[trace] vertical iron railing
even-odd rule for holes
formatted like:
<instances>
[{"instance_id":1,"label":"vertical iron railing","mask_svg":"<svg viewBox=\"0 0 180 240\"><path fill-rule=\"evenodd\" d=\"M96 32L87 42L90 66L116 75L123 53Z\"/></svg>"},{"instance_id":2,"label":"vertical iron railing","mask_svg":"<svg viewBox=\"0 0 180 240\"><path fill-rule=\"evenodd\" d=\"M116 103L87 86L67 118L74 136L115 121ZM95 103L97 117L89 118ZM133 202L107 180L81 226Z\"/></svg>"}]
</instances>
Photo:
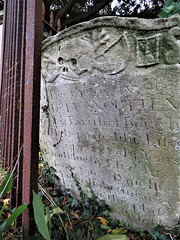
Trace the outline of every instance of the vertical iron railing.
<instances>
[{"instance_id":1,"label":"vertical iron railing","mask_svg":"<svg viewBox=\"0 0 180 240\"><path fill-rule=\"evenodd\" d=\"M49 17L49 21L48 23L45 19L46 11L45 3L43 1L42 6L42 18L43 24L44 38L48 37L49 36L55 35L57 33L61 30L61 21L59 17L57 21L58 22L54 22L54 13L51 9ZM54 23L57 27L55 29L54 27Z\"/></svg>"},{"instance_id":2,"label":"vertical iron railing","mask_svg":"<svg viewBox=\"0 0 180 240\"><path fill-rule=\"evenodd\" d=\"M40 67L42 32L42 0L5 0L4 10L2 55L1 64L0 87L0 115L1 119L0 126L1 157L4 161L4 166L12 171L17 161L16 175L13 189L11 193L11 201L13 206L17 206L25 202L28 204L28 209L23 214L22 219L24 239L27 239L33 229L31 226L32 210L32 190L37 192L38 180L38 161L39 139L39 113L40 91Z\"/></svg>"}]
</instances>

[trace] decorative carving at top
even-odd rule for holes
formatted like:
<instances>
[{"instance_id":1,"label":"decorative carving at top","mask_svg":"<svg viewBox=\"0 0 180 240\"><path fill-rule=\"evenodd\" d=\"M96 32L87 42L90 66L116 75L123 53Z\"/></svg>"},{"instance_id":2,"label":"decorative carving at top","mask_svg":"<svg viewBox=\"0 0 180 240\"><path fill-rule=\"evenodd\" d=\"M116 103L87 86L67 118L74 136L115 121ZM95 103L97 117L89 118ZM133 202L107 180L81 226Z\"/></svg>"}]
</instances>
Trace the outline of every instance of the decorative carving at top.
<instances>
[{"instance_id":1,"label":"decorative carving at top","mask_svg":"<svg viewBox=\"0 0 180 240\"><path fill-rule=\"evenodd\" d=\"M87 77L91 75L103 74L114 75L118 74L123 71L126 67L129 59L130 53L130 48L126 32L120 33L112 33L108 31L109 29L103 30L101 32L95 31L93 37L84 36L80 38L72 37L70 41L66 40L62 42L60 47L55 49L55 45L52 45L48 52L44 53L42 61L42 76L46 82L53 82L59 77L62 79L69 81L76 81Z\"/></svg>"},{"instance_id":2,"label":"decorative carving at top","mask_svg":"<svg viewBox=\"0 0 180 240\"><path fill-rule=\"evenodd\" d=\"M157 64L159 63L159 35L155 35L157 36L153 36L145 38L138 38L137 41L137 51L136 60L137 66L147 66Z\"/></svg>"},{"instance_id":3,"label":"decorative carving at top","mask_svg":"<svg viewBox=\"0 0 180 240\"><path fill-rule=\"evenodd\" d=\"M167 63L171 64L175 64L180 62L180 27L175 27L171 29L170 29L167 36L167 44L171 47L171 51L170 49L166 54L166 59Z\"/></svg>"}]
</instances>

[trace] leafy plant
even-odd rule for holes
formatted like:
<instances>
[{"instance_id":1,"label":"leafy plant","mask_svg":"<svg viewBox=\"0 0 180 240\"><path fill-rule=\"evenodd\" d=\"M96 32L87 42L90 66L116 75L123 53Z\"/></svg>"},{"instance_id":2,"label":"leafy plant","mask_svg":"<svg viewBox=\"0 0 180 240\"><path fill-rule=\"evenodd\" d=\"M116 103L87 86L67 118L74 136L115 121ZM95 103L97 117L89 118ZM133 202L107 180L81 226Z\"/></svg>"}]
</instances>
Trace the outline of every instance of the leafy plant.
<instances>
[{"instance_id":1,"label":"leafy plant","mask_svg":"<svg viewBox=\"0 0 180 240\"><path fill-rule=\"evenodd\" d=\"M52 224L51 235L51 239L59 239L63 240L67 239L72 240L78 240L85 239L83 240L111 239L115 239L126 240L134 234L134 233L128 236L129 232L125 227L123 221L114 220L109 216L110 211L107 205L104 200L99 200L91 187L90 183L87 183L86 186L88 194L83 190L73 171L73 170L70 166L69 169L72 177L79 192L79 198L77 199L73 197L70 193L70 189L66 189L62 190L56 188L57 191L52 191L53 195L53 200L49 195L47 196L47 191L43 190L39 185L41 191L44 195L42 198L44 203L48 205L47 201L44 198L45 195L50 202L50 208L54 206L53 202L62 209L61 216L61 220L57 218L55 213L52 217L51 215L52 210L50 211L50 215ZM150 238L146 238L147 234L146 232L144 237L141 236L139 230L134 235L136 240L145 239L150 240ZM49 185L46 181L45 186L49 186ZM50 187L48 187L47 188L51 193ZM64 221L65 229L62 223ZM46 179L45 175L42 179ZM45 166L48 168L48 165ZM43 184L43 180L41 183ZM56 192L55 196L54 192Z\"/></svg>"},{"instance_id":2,"label":"leafy plant","mask_svg":"<svg viewBox=\"0 0 180 240\"><path fill-rule=\"evenodd\" d=\"M86 229L91 229L91 231L87 232L85 231L88 236L93 239L119 239L126 240L128 239L126 235L123 235L128 231L121 226L124 224L121 220L120 224L119 221L113 221L110 216L109 213L109 208L105 202L104 200L98 200L98 199L93 190L91 187L90 183L87 183L86 186L90 191L90 196L87 195L82 189L79 182L75 176L71 167L69 167L70 172L73 179L79 191L80 199L83 206L83 210L81 215L83 219L87 220L86 225L88 225L83 227ZM108 233L107 235L103 236L101 236L105 234Z\"/></svg>"},{"instance_id":3,"label":"leafy plant","mask_svg":"<svg viewBox=\"0 0 180 240\"><path fill-rule=\"evenodd\" d=\"M125 235L114 235L108 234L100 238L100 240L128 240L129 238Z\"/></svg>"},{"instance_id":4,"label":"leafy plant","mask_svg":"<svg viewBox=\"0 0 180 240\"><path fill-rule=\"evenodd\" d=\"M57 175L55 174L56 170L51 166L50 168L48 165L49 164L45 162L42 156L42 154L43 153L39 152L39 182L47 185L48 186L52 186L53 188L55 181L55 179L58 179Z\"/></svg>"},{"instance_id":5,"label":"leafy plant","mask_svg":"<svg viewBox=\"0 0 180 240\"><path fill-rule=\"evenodd\" d=\"M44 211L44 206L41 199L40 198L33 190L33 201L34 215L35 221L38 227L38 229L41 234L46 240L50 240L51 238L51 221L49 209L46 205L45 212Z\"/></svg>"},{"instance_id":6,"label":"leafy plant","mask_svg":"<svg viewBox=\"0 0 180 240\"><path fill-rule=\"evenodd\" d=\"M151 239L160 240L175 240L179 239L180 226L176 226L170 229L163 227L156 228L152 230L151 235L146 231L144 229L140 228L135 231L127 229L123 221L113 220L110 216L110 209L106 204L104 200L99 200L91 187L90 183L85 184L88 191L88 195L82 188L80 183L76 177L71 167L69 167L70 172L72 177L79 192L79 197L81 198L75 199L70 193L70 189L66 189L62 190L57 188L55 190L51 191L49 187L46 176L40 179L45 179L45 185L48 190L53 193L53 198L47 194L49 193L39 185L40 190L43 194L42 199L45 205L48 205L50 209L51 227L51 239L59 239L63 240L67 239L72 240L125 240L131 239L142 240L153 240ZM61 216L61 221L56 213L61 209L59 213ZM47 174L49 174L48 165L46 165L47 170ZM44 217L47 215L44 207ZM34 240L37 238L31 238ZM47 201L48 198L49 204ZM44 198L46 195L46 199Z\"/></svg>"},{"instance_id":7,"label":"leafy plant","mask_svg":"<svg viewBox=\"0 0 180 240\"><path fill-rule=\"evenodd\" d=\"M180 239L180 225L174 226L172 228L168 228L160 225L157 225L151 232L151 236L152 234L153 239L158 240L167 240L171 239L176 240Z\"/></svg>"},{"instance_id":8,"label":"leafy plant","mask_svg":"<svg viewBox=\"0 0 180 240\"><path fill-rule=\"evenodd\" d=\"M40 184L39 185L39 186L44 195L47 197L52 204L53 206L52 210L50 210L50 207L44 206L44 205L40 197L34 192L33 193L33 205L35 222L36 222L38 229L41 234L46 240L50 240L52 235L52 224L51 217L52 219L54 215L58 215L61 225L65 228L62 218L61 219L60 214L64 213L64 212L61 208L56 205L51 196L47 193L45 189L44 190ZM59 225L60 230L62 231L62 229ZM66 230L65 231L66 233Z\"/></svg>"},{"instance_id":9,"label":"leafy plant","mask_svg":"<svg viewBox=\"0 0 180 240\"><path fill-rule=\"evenodd\" d=\"M0 225L0 239L4 239L2 235L3 235L3 234L12 223L26 210L27 206L27 204L25 204L18 207L18 208L14 210L14 211L11 215L4 223Z\"/></svg>"},{"instance_id":10,"label":"leafy plant","mask_svg":"<svg viewBox=\"0 0 180 240\"><path fill-rule=\"evenodd\" d=\"M5 178L2 183L0 187L0 198L1 198L7 194L11 189L13 185L13 176L10 172Z\"/></svg>"},{"instance_id":11,"label":"leafy plant","mask_svg":"<svg viewBox=\"0 0 180 240\"><path fill-rule=\"evenodd\" d=\"M138 228L138 230L143 238L144 234L145 236L145 229L141 228Z\"/></svg>"},{"instance_id":12,"label":"leafy plant","mask_svg":"<svg viewBox=\"0 0 180 240\"><path fill-rule=\"evenodd\" d=\"M163 18L169 17L175 14L180 14L180 2L175 2L172 0L167 0L163 8L162 7L162 11L158 14L158 17Z\"/></svg>"},{"instance_id":13,"label":"leafy plant","mask_svg":"<svg viewBox=\"0 0 180 240\"><path fill-rule=\"evenodd\" d=\"M18 207L18 208L13 210L11 214L8 218L9 219L4 220L2 224L0 226L0 240L5 239L4 236L5 232L18 217L26 210L27 206L27 204L25 204ZM12 173L9 173L5 178L2 183L0 187L0 196L1 198L7 194L12 188L13 184L13 177ZM1 217L5 209L5 206L3 206L0 211L0 217Z\"/></svg>"}]
</instances>

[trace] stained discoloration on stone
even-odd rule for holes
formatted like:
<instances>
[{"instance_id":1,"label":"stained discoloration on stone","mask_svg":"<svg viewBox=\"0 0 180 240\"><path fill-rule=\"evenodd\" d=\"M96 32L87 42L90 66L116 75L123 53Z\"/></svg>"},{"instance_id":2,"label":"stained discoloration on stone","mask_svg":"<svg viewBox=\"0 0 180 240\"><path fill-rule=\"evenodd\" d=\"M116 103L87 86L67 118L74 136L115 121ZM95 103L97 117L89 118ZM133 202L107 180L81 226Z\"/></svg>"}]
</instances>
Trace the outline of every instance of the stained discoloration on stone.
<instances>
[{"instance_id":1,"label":"stained discoloration on stone","mask_svg":"<svg viewBox=\"0 0 180 240\"><path fill-rule=\"evenodd\" d=\"M77 25L57 35L46 40L43 45L42 58L41 122L41 146L46 160L57 169L57 173L61 180L62 185L71 189L75 187L68 170L69 165L73 168L80 183L85 187L86 181L90 182L95 193L112 207L114 216L125 221L133 227L142 227L149 229L158 223L169 225L177 224L179 217L179 162L180 156L179 115L180 69L179 65L180 59L180 18L176 16L169 19L159 19L151 20L128 18L108 17L96 19L89 22Z\"/></svg>"}]
</instances>

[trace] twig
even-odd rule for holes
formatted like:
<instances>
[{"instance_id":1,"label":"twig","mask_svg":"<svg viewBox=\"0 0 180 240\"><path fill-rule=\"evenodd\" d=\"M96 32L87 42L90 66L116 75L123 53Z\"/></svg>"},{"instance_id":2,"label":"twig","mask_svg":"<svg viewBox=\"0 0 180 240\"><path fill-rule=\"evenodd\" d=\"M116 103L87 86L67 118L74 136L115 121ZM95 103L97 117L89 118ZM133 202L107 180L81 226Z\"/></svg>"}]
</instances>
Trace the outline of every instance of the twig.
<instances>
[{"instance_id":1,"label":"twig","mask_svg":"<svg viewBox=\"0 0 180 240\"><path fill-rule=\"evenodd\" d=\"M55 144L53 144L53 147L55 147L62 141L63 131L61 131L60 137L59 141Z\"/></svg>"},{"instance_id":2,"label":"twig","mask_svg":"<svg viewBox=\"0 0 180 240\"><path fill-rule=\"evenodd\" d=\"M43 19L44 24L45 23L53 30L57 33L59 32L53 27L45 20Z\"/></svg>"},{"instance_id":3,"label":"twig","mask_svg":"<svg viewBox=\"0 0 180 240\"><path fill-rule=\"evenodd\" d=\"M80 240L81 240L83 235L85 231L86 230L84 230L81 235L79 239Z\"/></svg>"},{"instance_id":4,"label":"twig","mask_svg":"<svg viewBox=\"0 0 180 240\"><path fill-rule=\"evenodd\" d=\"M178 225L176 225L170 228L165 227L166 230L170 231L175 228L180 226L180 224Z\"/></svg>"},{"instance_id":5,"label":"twig","mask_svg":"<svg viewBox=\"0 0 180 240\"><path fill-rule=\"evenodd\" d=\"M174 239L170 233L165 233L165 235L169 235L171 239L172 240Z\"/></svg>"}]
</instances>

